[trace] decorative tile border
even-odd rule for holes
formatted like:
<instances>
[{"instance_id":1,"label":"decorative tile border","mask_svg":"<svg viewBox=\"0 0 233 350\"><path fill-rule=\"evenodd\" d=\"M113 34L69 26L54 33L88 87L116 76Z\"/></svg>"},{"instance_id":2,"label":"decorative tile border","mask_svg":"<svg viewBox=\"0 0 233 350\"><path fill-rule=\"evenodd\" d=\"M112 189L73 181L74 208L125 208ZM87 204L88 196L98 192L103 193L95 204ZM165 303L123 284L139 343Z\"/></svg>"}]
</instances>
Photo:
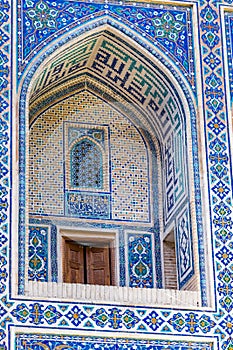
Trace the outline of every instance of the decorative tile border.
<instances>
[{"instance_id":1,"label":"decorative tile border","mask_svg":"<svg viewBox=\"0 0 233 350\"><path fill-rule=\"evenodd\" d=\"M105 349L115 350L116 349L121 350L126 349L131 350L139 348L142 350L163 350L167 349L180 350L215 350L214 341L200 340L201 341L187 340L182 340L150 339L114 337L113 334L107 337L103 336L83 335L70 335L66 333L62 335L54 334L46 334L42 336L38 333L25 334L18 332L15 335L15 345L14 349L21 350L36 350L40 348L48 350L69 349L75 349L78 347L79 350L98 349L104 350Z\"/></svg>"},{"instance_id":2,"label":"decorative tile border","mask_svg":"<svg viewBox=\"0 0 233 350\"><path fill-rule=\"evenodd\" d=\"M148 316L151 321L149 325L145 326L146 321L140 323L142 328L137 324L141 332L148 333L154 331L168 334L172 332L177 334L181 340L183 334L194 334L195 336L209 334L218 337L219 348L229 350L233 347L232 334L232 327L233 321L230 313L232 309L232 267L231 258L232 254L231 233L232 214L231 203L231 169L228 138L229 134L224 96L225 92L224 80L222 73L222 58L220 34L219 10L215 2L200 2L200 20L201 24L200 35L203 57L203 70L206 113L206 140L208 153L210 190L211 220L214 234L213 236L214 246L213 256L215 261L216 285L215 293L217 300L215 312L197 310L193 311L156 310L143 309L129 310L136 313L136 317L146 318ZM1 191L2 195L1 216L1 281L0 290L3 295L1 299L1 319L0 339L2 349L7 349L8 343L6 339L8 324L16 324L28 326L32 324L51 326L76 328L77 324L72 323L80 311L79 321L83 319L84 307L87 316L86 329L92 329L92 324L98 318L99 312L91 310L95 306L75 306L71 304L60 304L54 303L25 301L24 303L11 299L7 287L6 281L8 274L7 245L8 224L7 220L9 199L8 193L9 185L8 170L8 156L4 151L8 145L9 95L8 89L9 55L8 51L10 23L9 18L9 2L2 0L0 22L2 34L0 44L1 53L0 71L2 72L0 105L2 132L5 142L1 156ZM125 313L114 310L109 310L104 306L108 319L107 324L114 329L121 330L120 326L125 323L116 322L116 317ZM200 241L200 252L202 251L204 242Z\"/></svg>"}]
</instances>

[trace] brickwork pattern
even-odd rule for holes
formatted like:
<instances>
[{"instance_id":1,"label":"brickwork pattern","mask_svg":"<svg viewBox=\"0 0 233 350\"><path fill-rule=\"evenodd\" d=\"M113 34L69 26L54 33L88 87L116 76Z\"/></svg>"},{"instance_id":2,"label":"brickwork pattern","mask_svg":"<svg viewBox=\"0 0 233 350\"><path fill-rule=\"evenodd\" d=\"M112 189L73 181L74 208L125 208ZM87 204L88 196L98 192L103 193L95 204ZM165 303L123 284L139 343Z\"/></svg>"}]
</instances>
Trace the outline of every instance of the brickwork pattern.
<instances>
[{"instance_id":1,"label":"brickwork pattern","mask_svg":"<svg viewBox=\"0 0 233 350\"><path fill-rule=\"evenodd\" d=\"M163 244L163 254L164 274L164 280L165 288L170 289L177 289L177 278L176 259L175 248L175 244L174 242L164 241Z\"/></svg>"},{"instance_id":2,"label":"brickwork pattern","mask_svg":"<svg viewBox=\"0 0 233 350\"><path fill-rule=\"evenodd\" d=\"M30 133L30 160L29 171L30 175L29 182L29 195L31 199L30 209L30 213L36 214L55 215L65 215L63 208L64 199L63 176L63 146L65 141L63 138L63 130L64 122L84 123L88 126L105 124L109 126L110 132L111 175L111 218L114 220L133 221L150 222L150 194L148 185L150 160L145 143L141 135L131 123L123 116L108 105L93 95L87 93L83 93L71 97L56 105L44 113L33 123ZM65 149L65 159L67 156Z\"/></svg>"},{"instance_id":3,"label":"brickwork pattern","mask_svg":"<svg viewBox=\"0 0 233 350\"><path fill-rule=\"evenodd\" d=\"M132 106L139 106L145 110L148 117L141 115L137 117L139 125L146 129L151 123L151 115L157 122L152 124L156 131L156 136L163 146L162 151L164 159L164 180L165 206L165 217L167 221L171 220L178 205L188 197L187 168L183 158L188 156L185 147L185 120L181 102L174 89L170 88L162 72L158 71L153 65L149 65L145 58L133 48L129 48L126 42L114 40L107 31L100 34L72 46L72 54L67 55L62 52L53 63L49 62L35 83L32 98L32 118L47 106L55 102L55 98L61 99L63 90L66 96L72 92L78 84L86 85L87 81L80 80L87 71L89 76L97 82L95 90L99 91L100 96L105 93L100 91L100 83L104 85L108 84L114 88L115 94L124 95L124 99L128 98L128 101L132 101ZM76 64L76 54L81 54L80 60L84 50L85 56L81 64ZM63 78L67 79L64 86L59 85ZM80 53L80 46L84 49ZM38 92L39 99L35 99ZM52 90L56 88L56 93Z\"/></svg>"}]
</instances>

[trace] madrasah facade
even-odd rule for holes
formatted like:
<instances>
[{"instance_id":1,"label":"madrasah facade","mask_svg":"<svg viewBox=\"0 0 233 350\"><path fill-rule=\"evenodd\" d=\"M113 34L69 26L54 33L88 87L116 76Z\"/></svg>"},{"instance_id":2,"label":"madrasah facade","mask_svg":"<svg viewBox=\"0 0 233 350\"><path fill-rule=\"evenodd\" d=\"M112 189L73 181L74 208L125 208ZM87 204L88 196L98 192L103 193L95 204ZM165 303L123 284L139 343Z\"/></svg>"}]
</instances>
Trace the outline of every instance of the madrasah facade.
<instances>
[{"instance_id":1,"label":"madrasah facade","mask_svg":"<svg viewBox=\"0 0 233 350\"><path fill-rule=\"evenodd\" d=\"M145 2L45 0L0 0L0 253L0 350L116 349L163 350L233 350L233 317L232 166L232 98L233 16L231 0L219 1L149 1Z\"/></svg>"}]
</instances>

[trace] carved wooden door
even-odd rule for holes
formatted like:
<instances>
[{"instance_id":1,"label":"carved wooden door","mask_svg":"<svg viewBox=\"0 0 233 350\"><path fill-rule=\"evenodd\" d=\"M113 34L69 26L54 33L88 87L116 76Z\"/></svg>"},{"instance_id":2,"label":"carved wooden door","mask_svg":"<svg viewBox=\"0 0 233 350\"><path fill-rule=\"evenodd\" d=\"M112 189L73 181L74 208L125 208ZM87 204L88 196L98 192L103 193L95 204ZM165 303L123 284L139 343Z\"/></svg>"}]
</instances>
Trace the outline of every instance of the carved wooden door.
<instances>
[{"instance_id":1,"label":"carved wooden door","mask_svg":"<svg viewBox=\"0 0 233 350\"><path fill-rule=\"evenodd\" d=\"M109 247L107 246L105 247L86 247L86 251L87 271L87 283L89 284L104 285L110 285L110 266Z\"/></svg>"},{"instance_id":2,"label":"carved wooden door","mask_svg":"<svg viewBox=\"0 0 233 350\"><path fill-rule=\"evenodd\" d=\"M65 254L63 258L64 262L64 276L63 278L64 282L71 283L85 283L84 278L84 247L81 245L75 244L74 242L70 241L65 241Z\"/></svg>"}]
</instances>

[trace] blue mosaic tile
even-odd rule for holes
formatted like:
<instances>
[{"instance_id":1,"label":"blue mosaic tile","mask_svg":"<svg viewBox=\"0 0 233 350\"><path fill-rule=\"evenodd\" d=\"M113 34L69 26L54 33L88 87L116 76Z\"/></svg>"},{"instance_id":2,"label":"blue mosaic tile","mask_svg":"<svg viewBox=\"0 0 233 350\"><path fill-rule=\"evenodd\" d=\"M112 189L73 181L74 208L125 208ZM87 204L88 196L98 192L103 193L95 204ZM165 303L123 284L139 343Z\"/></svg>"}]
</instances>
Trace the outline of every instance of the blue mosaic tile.
<instances>
[{"instance_id":1,"label":"blue mosaic tile","mask_svg":"<svg viewBox=\"0 0 233 350\"><path fill-rule=\"evenodd\" d=\"M64 337L57 335L46 335L40 336L37 334L28 335L26 334L16 333L15 344L18 350L22 350L26 347L30 347L30 349L35 350L41 347L46 350L76 348L78 345L78 349L83 350L89 350L94 348L102 350L106 349L113 350L121 350L126 349L131 350L135 349L146 350L162 350L166 349L181 350L194 350L198 349L207 350L214 350L213 343L204 342L178 341L157 340L149 339L148 340L131 338L98 337L92 336L68 336Z\"/></svg>"},{"instance_id":2,"label":"blue mosaic tile","mask_svg":"<svg viewBox=\"0 0 233 350\"><path fill-rule=\"evenodd\" d=\"M1 0L0 5L1 5L0 20L0 26L1 26L7 22L9 18L10 3L6 0Z\"/></svg>"},{"instance_id":3,"label":"blue mosaic tile","mask_svg":"<svg viewBox=\"0 0 233 350\"><path fill-rule=\"evenodd\" d=\"M177 216L176 243L176 249L178 253L177 255L178 277L178 281L180 289L187 281L194 275L193 257L192 242L190 216L189 209L187 206L182 213Z\"/></svg>"},{"instance_id":4,"label":"blue mosaic tile","mask_svg":"<svg viewBox=\"0 0 233 350\"><path fill-rule=\"evenodd\" d=\"M73 187L90 189L91 188L103 188L103 160L102 153L93 142L88 139L84 139L72 147L71 154L71 184Z\"/></svg>"},{"instance_id":5,"label":"blue mosaic tile","mask_svg":"<svg viewBox=\"0 0 233 350\"><path fill-rule=\"evenodd\" d=\"M210 189L211 211L210 220L213 226L213 256L215 261L214 266L216 270L216 289L217 297L216 310L203 313L203 311L198 310L191 312L182 310L178 313L171 310L168 329L161 324L157 331L162 328L169 334L169 326L177 337L183 338L183 334L198 338L200 333L212 337L218 341L218 346L225 350L229 350L233 348L232 335L232 319L231 315L233 302L232 297L232 244L229 244L231 240L231 205L230 162L228 135L228 125L223 122L226 118L225 103L222 93L224 86L220 86L217 79L211 80L210 74L214 71L214 77L219 77L218 67L224 63L220 47L220 11L215 2L206 3L200 0L199 16L201 24L200 30L201 50L203 61L203 74L205 87L203 96L208 128L208 133L206 137L207 153L207 162L210 162L209 173L212 185ZM57 304L50 305L42 301L41 306L36 302L24 303L11 299L14 306L11 316L15 319L13 323L10 316L6 316L5 309L0 309L5 318L1 323L0 335L1 349L7 349L8 344L6 340L6 323L10 327L15 322L19 325L31 326L31 323L38 326L50 326L61 322L60 308L57 312ZM174 341L154 340L147 339L147 345L140 340L131 339L124 338L120 339L118 348L125 348L132 349L139 346L143 349L159 349L169 348L186 350L199 348L211 350L215 348L214 342ZM33 349L41 348L53 349L57 346L64 345L64 335L59 336L22 334L18 333L14 345L19 349L24 349L26 345ZM46 28L52 31L54 26L53 18L58 18L56 11L52 12L53 5L46 2L41 3L29 0L24 2L25 10L29 12L30 8L39 14L46 9L48 14ZM8 237L8 228L1 228L3 236L1 258L2 279L1 292L6 292L5 282L7 277L6 270L8 256L5 247ZM102 313L110 319L109 323L113 329L121 330L123 323L121 307L109 313L104 305ZM69 336L65 344L73 348L78 344L84 349L92 348L97 340L95 336L90 339ZM151 332L150 325L156 324L157 319L166 320L168 319L156 309L156 314L151 311L151 323L141 326L144 333ZM9 18L9 2L1 0L0 25L5 25ZM131 323L133 331L138 324L131 308L125 315L125 330ZM116 338L104 340L98 336L98 348L116 348ZM28 13L28 18L39 34L41 23L44 30L43 18L37 25L33 12ZM199 252L202 257L200 267L204 277L203 237L199 234ZM2 94L0 107L6 118L9 105L7 98ZM8 167L2 159L1 166L1 180L8 174ZM23 283L23 271L24 257L21 248L19 265L22 273L19 280ZM6 222L8 212L3 200L2 210L3 214L2 221ZM7 87L6 74L0 81L2 91ZM159 18L161 22L169 18L163 8ZM230 54L229 59L230 74L232 79L231 63L232 51L228 44ZM21 208L20 227L24 225L24 212ZM66 327L77 330L73 325L66 320ZM199 173L198 160L196 157L195 174ZM136 11L140 21L145 12ZM143 27L146 36L151 29L151 23L148 28ZM5 30L2 39L4 44L8 37ZM1 192L5 193L9 189L2 184ZM23 131L20 135L20 142L24 141L25 135ZM200 195L198 187L196 201L200 201ZM72 7L71 8L66 17L71 19ZM24 247L25 243L21 235L20 244ZM201 289L203 300L205 299L205 290ZM25 100L25 93L22 97L22 107ZM59 13L60 22L64 18ZM126 320L134 318L134 323ZM171 35L164 30L164 35ZM24 177L23 168L20 175ZM105 11L110 11L102 5ZM20 184L22 191L25 187ZM148 312L143 318L147 319ZM62 6L69 6L67 2ZM174 17L176 11L172 9ZM231 4L230 0L224 2ZM42 41L42 36L37 38ZM24 123L21 117L20 123ZM121 322L117 319L121 317Z\"/></svg>"},{"instance_id":6,"label":"blue mosaic tile","mask_svg":"<svg viewBox=\"0 0 233 350\"><path fill-rule=\"evenodd\" d=\"M169 183L171 182L169 181ZM176 180L175 181L176 182ZM175 204L173 203L173 204ZM160 282L160 283L162 283ZM203 283L203 282L202 282ZM161 284L160 285L161 285Z\"/></svg>"},{"instance_id":7,"label":"blue mosaic tile","mask_svg":"<svg viewBox=\"0 0 233 350\"><path fill-rule=\"evenodd\" d=\"M95 193L91 194L92 193L78 192L66 192L66 215L69 216L83 218L88 218L109 219L110 217L110 194Z\"/></svg>"},{"instance_id":8,"label":"blue mosaic tile","mask_svg":"<svg viewBox=\"0 0 233 350\"><path fill-rule=\"evenodd\" d=\"M152 246L151 235L128 234L128 255L129 277L129 287L152 288L153 286L153 269L152 250Z\"/></svg>"},{"instance_id":9,"label":"blue mosaic tile","mask_svg":"<svg viewBox=\"0 0 233 350\"><path fill-rule=\"evenodd\" d=\"M225 28L226 32L227 48L227 57L229 73L230 83L230 88L231 98L232 100L233 92L233 62L232 58L233 48L233 29L232 31L233 25L233 20L232 13L230 12L225 12Z\"/></svg>"},{"instance_id":10,"label":"blue mosaic tile","mask_svg":"<svg viewBox=\"0 0 233 350\"><path fill-rule=\"evenodd\" d=\"M28 62L31 57L33 52L37 52L46 44L57 37L57 33L63 34L67 28L71 29L79 24L107 15L117 20L120 18L126 25L130 25L138 32L152 41L157 40L157 45L177 63L175 64L180 64L186 76L188 76L192 82L194 65L193 62L193 49L191 39L191 12L189 8L175 8L163 5L163 7L152 5L145 7L140 6L140 4L123 6L116 4L94 3L89 4L81 2L73 3L66 1L49 2L45 0L40 2L26 1L19 6L19 10L23 9L23 23L19 22L19 26L23 34L23 41L22 43L24 48L23 57Z\"/></svg>"},{"instance_id":11,"label":"blue mosaic tile","mask_svg":"<svg viewBox=\"0 0 233 350\"><path fill-rule=\"evenodd\" d=\"M28 279L34 281L48 281L48 254L49 250L48 239L48 227L40 227L30 226L29 229L29 262Z\"/></svg>"}]
</instances>

